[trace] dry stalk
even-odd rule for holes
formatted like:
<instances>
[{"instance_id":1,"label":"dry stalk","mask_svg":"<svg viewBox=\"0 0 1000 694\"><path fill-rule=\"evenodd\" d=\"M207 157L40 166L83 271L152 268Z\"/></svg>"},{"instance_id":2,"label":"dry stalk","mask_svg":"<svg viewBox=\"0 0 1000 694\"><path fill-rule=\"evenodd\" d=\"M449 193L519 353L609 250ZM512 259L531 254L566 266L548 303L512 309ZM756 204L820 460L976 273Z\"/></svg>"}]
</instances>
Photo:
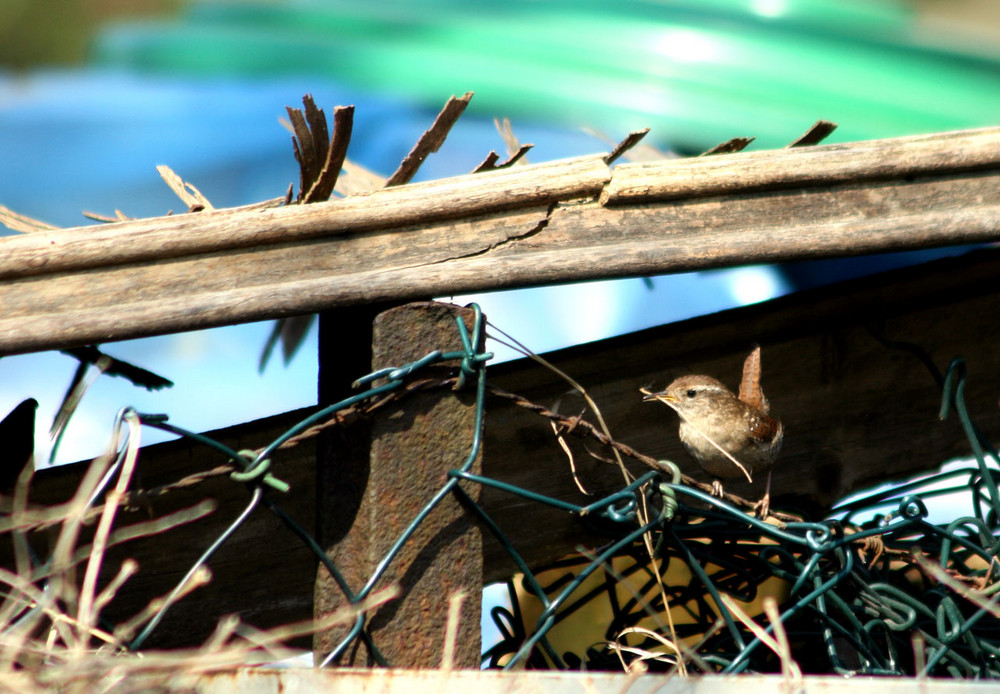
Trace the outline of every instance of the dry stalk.
<instances>
[{"instance_id":1,"label":"dry stalk","mask_svg":"<svg viewBox=\"0 0 1000 694\"><path fill-rule=\"evenodd\" d=\"M725 607L747 627L763 644L774 652L780 659L783 674L790 690L795 686L801 685L803 677L801 670L792 657L789 642L774 599L770 597L765 598L763 602L764 611L772 625L774 635L767 633L764 628L759 625L728 595L720 592L720 597Z\"/></svg>"},{"instance_id":2,"label":"dry stalk","mask_svg":"<svg viewBox=\"0 0 1000 694\"><path fill-rule=\"evenodd\" d=\"M447 618L441 665L441 670L446 672L454 669L456 647L462 606L467 596L464 591L457 591L449 597Z\"/></svg>"},{"instance_id":3,"label":"dry stalk","mask_svg":"<svg viewBox=\"0 0 1000 694\"><path fill-rule=\"evenodd\" d=\"M99 577L107 572L106 553L113 546L126 541L149 538L212 512L215 504L209 500L170 515L116 528L119 508L123 508L139 458L139 421L134 412L124 411L117 420L109 451L90 463L70 501L50 507L29 506L27 478L16 488L9 516L1 527L13 535L16 547L14 566L0 569L0 692L49 692L55 690L72 694L192 691L198 677L210 672L273 662L292 654L283 644L325 628L354 622L358 614L395 598L400 590L395 586L379 591L357 605L345 607L322 619L261 631L230 617L221 619L214 633L198 648L132 653L126 645L137 630L160 614L169 601L176 601L211 579L208 570L203 568L176 594L154 599L137 615L108 629L100 618L122 588L140 569L133 559L125 559L103 586ZM33 556L28 545L29 533L47 528L58 530L48 562ZM82 545L85 527L92 526L92 539ZM104 493L103 504L94 503Z\"/></svg>"},{"instance_id":4,"label":"dry stalk","mask_svg":"<svg viewBox=\"0 0 1000 694\"><path fill-rule=\"evenodd\" d=\"M551 371L567 382L573 389L580 393L595 414L602 432L609 440L614 440L599 407L586 390L567 374L533 352L508 334L491 323L487 323L514 344L498 341L519 351ZM674 643L678 642L677 634L670 609L670 602L665 590L653 546L651 534L647 532L642 535L645 548L649 557L649 565L653 572L660 591L669 632ZM626 467L619 449L612 447L615 461L621 472L626 486L635 480ZM640 507L637 511L637 518L641 524L645 525L650 521L645 494L639 494ZM686 666L683 658L677 658L678 673L682 676L687 676Z\"/></svg>"}]
</instances>

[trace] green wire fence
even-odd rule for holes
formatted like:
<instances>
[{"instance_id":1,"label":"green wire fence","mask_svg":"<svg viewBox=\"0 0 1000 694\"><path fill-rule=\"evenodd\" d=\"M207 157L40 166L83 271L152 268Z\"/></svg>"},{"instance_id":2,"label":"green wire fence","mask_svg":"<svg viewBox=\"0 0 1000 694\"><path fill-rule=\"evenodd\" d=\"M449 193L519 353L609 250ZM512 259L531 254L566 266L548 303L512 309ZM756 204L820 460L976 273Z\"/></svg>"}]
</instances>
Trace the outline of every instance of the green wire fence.
<instances>
[{"instance_id":1,"label":"green wire fence","mask_svg":"<svg viewBox=\"0 0 1000 694\"><path fill-rule=\"evenodd\" d=\"M996 480L1000 467L996 451L973 423L964 404L965 363L956 358L943 377L942 418L955 411L969 442L976 463L875 492L837 507L824 522L767 523L680 481L679 470L668 460L597 501L581 506L471 472L481 446L481 432L488 393L487 364L492 355L473 348L483 343L484 318L476 305L471 335L461 317L455 318L463 349L449 352L434 351L409 364L368 374L354 384L364 391L315 412L258 452L234 450L207 437L170 424L165 416L122 411L120 418L186 436L224 454L242 468L231 476L250 491L246 507L221 535L212 540L151 621L127 645L139 651L187 582L253 513L265 508L313 552L350 604L358 605L373 593L389 566L437 504L450 495L457 496L483 529L501 544L519 573L507 581L511 604L494 606L490 614L502 637L482 655L485 666L572 669L617 669L639 661L652 669L673 670L683 658L686 671L735 673L779 671L780 659L746 624L754 617L767 633L780 629L790 642L790 655L805 672L821 673L989 678L1000 676L1000 608L997 604L1000 501ZM287 487L269 460L278 447L337 414L388 393L400 391L427 366L455 359L461 364L448 384L475 392L475 424L465 460L457 460L446 481L408 524L362 586L350 585L313 536L281 509L280 494ZM479 484L569 513L608 538L598 550L558 559L542 569L530 567L513 543L468 490ZM600 637L584 649L568 649L554 636L560 626L599 602L607 608ZM390 666L368 629L363 611L340 643L317 659L329 665L360 639L378 665ZM928 521L927 499L961 492L971 500L971 514L939 526ZM730 609L734 600L749 606L764 593L778 595L779 621L769 621ZM106 487L125 458L123 449L103 479Z\"/></svg>"}]
</instances>

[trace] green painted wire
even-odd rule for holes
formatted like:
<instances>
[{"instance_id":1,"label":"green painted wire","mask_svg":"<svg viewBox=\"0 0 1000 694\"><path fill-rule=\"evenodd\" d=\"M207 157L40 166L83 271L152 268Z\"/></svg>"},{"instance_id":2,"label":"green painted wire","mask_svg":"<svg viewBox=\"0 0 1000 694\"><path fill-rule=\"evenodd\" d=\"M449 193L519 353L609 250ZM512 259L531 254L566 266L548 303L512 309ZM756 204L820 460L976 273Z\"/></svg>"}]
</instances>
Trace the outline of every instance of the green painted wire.
<instances>
[{"instance_id":1,"label":"green painted wire","mask_svg":"<svg viewBox=\"0 0 1000 694\"><path fill-rule=\"evenodd\" d=\"M265 469L262 476L257 471L271 453L287 440L337 411L379 394L398 388L403 382L400 378L424 366L448 358L464 357L466 364L478 364L480 378L477 394L476 425L472 449L462 469L468 469L481 447L481 433L485 395L485 362L490 358L490 354L447 353L435 352L407 366L393 371L392 375L397 377L387 383L341 401L312 415L288 430L262 450L251 462L243 452L238 452L206 436L169 424L165 415L140 415L140 420L145 424L189 438L216 450L233 460L243 464L252 476L246 478L238 477L234 481L252 484L252 497L246 509L200 556L170 594L164 605L142 631L127 647L131 650L138 650L166 614L167 609L196 570L204 564L250 515L262 498L261 484L267 483L272 476ZM411 525L380 564L372 578L360 594L352 596L346 583L315 541L310 537L306 544L324 563L351 602L356 602L365 598L388 564L419 524L446 493L448 489L442 489ZM476 318L472 342L464 333L464 323L458 318L463 345L480 344L482 332L482 315L478 305L472 305ZM306 535L298 525L288 525L304 542ZM276 480L270 484L281 492L283 483ZM351 633L350 640L357 636L355 628Z\"/></svg>"},{"instance_id":2,"label":"green painted wire","mask_svg":"<svg viewBox=\"0 0 1000 694\"><path fill-rule=\"evenodd\" d=\"M259 484L254 486L250 502L237 518L213 542L196 561L164 601L163 605L146 626L127 646L128 650L137 651L161 621L174 601L197 570L206 563L217 550L223 545L251 514L260 502L262 494L262 488Z\"/></svg>"},{"instance_id":3,"label":"green painted wire","mask_svg":"<svg viewBox=\"0 0 1000 694\"><path fill-rule=\"evenodd\" d=\"M904 543L917 536L934 542L943 564L959 552L991 560L999 545L981 518L962 518L942 528L926 522L927 508L911 484L894 488L898 508L882 523L853 534L836 533L830 523L792 523L780 528L762 522L701 491L663 480L661 473L650 472L620 490L583 507L471 473L469 469L479 452L484 411L486 354L477 354L470 346L481 343L481 315L478 311L472 339L459 320L463 351L430 354L413 363L358 380L363 384L387 377L389 382L331 406L287 431L254 459L203 436L167 424L162 417L143 415L143 423L188 436L253 469L282 442L336 411L376 394L400 387L403 377L441 359L462 359L464 369L477 376L475 431L465 463L449 472L448 481L419 513L380 562L360 592L354 594L317 542L262 492L262 476L247 482L254 492L247 508L211 545L175 590L175 594L262 501L317 555L351 604L365 599L427 514L449 493L455 493L492 532L525 576L525 585L542 602L543 611L532 632L523 636L507 666L516 667L538 646L556 667L567 667L548 639L548 631L566 614L570 597L591 573L646 532L660 532L658 547L667 536L709 595L714 596L736 651L709 653L703 660L731 673L748 670L760 639L743 640L743 632L722 605L718 590L683 537L690 534L693 540L711 530L717 536L770 538L780 544L760 546L758 558L772 575L792 583L792 602L783 608L782 620L788 622L805 610L821 619L821 636L833 671L843 673L904 674L895 651L900 644L892 634L917 629L923 633L929 654L923 673L932 675L939 666L955 676L1000 675L988 661L1000 652L1000 645L972 634L986 613L981 609L966 618L951 598L944 596L933 611L917 596L881 581L861 582L865 600L844 600L838 591L847 577L861 578L854 557L858 540L877 535ZM582 516L602 517L622 527L623 532L550 600L509 539L460 486L460 482L488 486ZM981 438L964 409L964 367L954 362L946 381L944 408L955 407L975 451ZM655 483L665 504L672 495L677 508L644 525L636 523L637 493ZM360 614L348 636L325 658L325 663L335 659L355 638L363 638L379 664L387 664L364 629L365 617ZM844 667L834 637L851 644L863 660L860 670ZM688 528L683 520L689 511L681 496L709 508L697 510L707 522ZM138 649L166 613L163 609L129 646ZM697 543L704 561L719 563L710 550ZM893 495L871 496L868 503L885 504ZM856 502L847 509L848 516L859 508ZM992 474L980 474L988 487ZM864 624L854 615L869 614ZM836 620L829 612L831 606L840 616ZM806 556L799 562L792 549ZM953 393L950 378L958 378ZM800 596L807 583L813 588ZM496 650L494 660L505 655ZM926 629L936 623L933 634Z\"/></svg>"},{"instance_id":4,"label":"green painted wire","mask_svg":"<svg viewBox=\"0 0 1000 694\"><path fill-rule=\"evenodd\" d=\"M1000 522L1000 495L994 475L995 470L990 470L985 461L985 437L972 421L967 410L964 397L967 369L964 359L956 358L950 363L946 372L939 418L945 420L953 407L958 415L964 432L972 448L983 479L986 483L991 503L992 519L994 526ZM996 461L997 455L995 450L989 450L992 456Z\"/></svg>"}]
</instances>

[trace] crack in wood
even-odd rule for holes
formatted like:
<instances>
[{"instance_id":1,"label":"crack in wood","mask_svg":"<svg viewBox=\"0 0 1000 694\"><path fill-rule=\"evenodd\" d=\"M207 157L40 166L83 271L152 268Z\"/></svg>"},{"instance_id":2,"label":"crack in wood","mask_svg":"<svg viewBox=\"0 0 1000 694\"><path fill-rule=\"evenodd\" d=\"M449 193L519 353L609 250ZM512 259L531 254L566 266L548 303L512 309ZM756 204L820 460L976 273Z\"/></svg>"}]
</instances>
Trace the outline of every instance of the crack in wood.
<instances>
[{"instance_id":1,"label":"crack in wood","mask_svg":"<svg viewBox=\"0 0 1000 694\"><path fill-rule=\"evenodd\" d=\"M503 239L497 241L480 250L426 263L427 265L438 264L484 256L502 247L509 246L540 234L549 224L555 210L559 205L558 201L548 205L542 217L535 226L520 234L513 234ZM419 263L413 267L419 267Z\"/></svg>"}]
</instances>

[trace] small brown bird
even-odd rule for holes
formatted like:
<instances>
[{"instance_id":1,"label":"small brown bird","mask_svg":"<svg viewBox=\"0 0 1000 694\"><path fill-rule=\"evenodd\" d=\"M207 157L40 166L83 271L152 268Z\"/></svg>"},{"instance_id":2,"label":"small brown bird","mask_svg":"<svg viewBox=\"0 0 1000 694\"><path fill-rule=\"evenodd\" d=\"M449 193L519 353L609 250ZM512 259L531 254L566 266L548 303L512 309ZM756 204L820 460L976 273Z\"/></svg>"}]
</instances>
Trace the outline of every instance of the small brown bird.
<instances>
[{"instance_id":1,"label":"small brown bird","mask_svg":"<svg viewBox=\"0 0 1000 694\"><path fill-rule=\"evenodd\" d=\"M721 382L709 376L693 375L678 378L663 391L645 394L644 401L660 401L675 410L680 418L679 437L686 450L704 470L713 477L713 495L722 496L721 478L736 478L744 475L751 482L754 473L767 471L766 492L758 504L757 513L764 518L768 516L771 470L783 442L784 428L780 421L768 416L769 405L759 386L760 350L758 346L746 360L739 396L735 395Z\"/></svg>"}]
</instances>

